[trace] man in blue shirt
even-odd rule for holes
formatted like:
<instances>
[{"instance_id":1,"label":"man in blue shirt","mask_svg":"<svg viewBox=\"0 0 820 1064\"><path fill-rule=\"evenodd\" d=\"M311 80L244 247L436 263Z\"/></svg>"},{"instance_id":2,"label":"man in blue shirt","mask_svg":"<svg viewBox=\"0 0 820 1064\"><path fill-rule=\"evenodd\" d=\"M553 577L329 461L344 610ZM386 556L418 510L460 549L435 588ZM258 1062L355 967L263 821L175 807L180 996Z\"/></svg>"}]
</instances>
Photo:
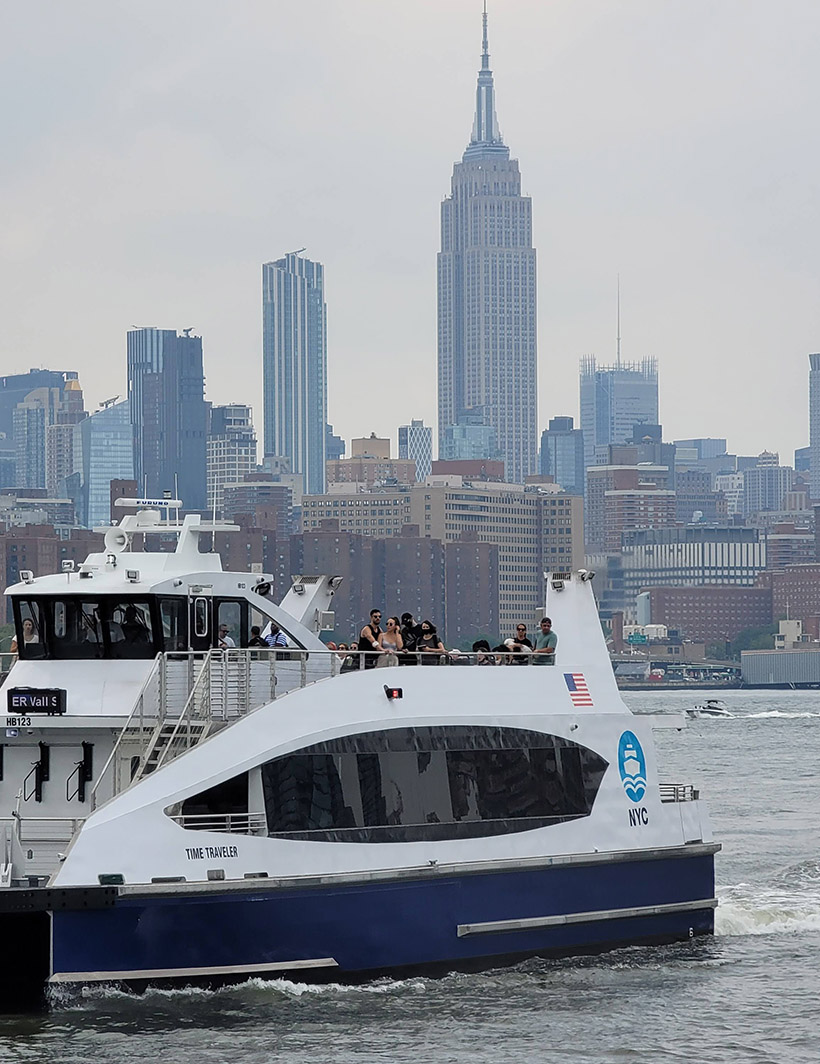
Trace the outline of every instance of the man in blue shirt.
<instances>
[{"instance_id":1,"label":"man in blue shirt","mask_svg":"<svg viewBox=\"0 0 820 1064\"><path fill-rule=\"evenodd\" d=\"M540 630L536 637L535 645L530 661L534 665L546 665L550 666L555 664L555 652L557 644L557 636L552 630L552 623L550 618L546 617L540 621Z\"/></svg>"}]
</instances>

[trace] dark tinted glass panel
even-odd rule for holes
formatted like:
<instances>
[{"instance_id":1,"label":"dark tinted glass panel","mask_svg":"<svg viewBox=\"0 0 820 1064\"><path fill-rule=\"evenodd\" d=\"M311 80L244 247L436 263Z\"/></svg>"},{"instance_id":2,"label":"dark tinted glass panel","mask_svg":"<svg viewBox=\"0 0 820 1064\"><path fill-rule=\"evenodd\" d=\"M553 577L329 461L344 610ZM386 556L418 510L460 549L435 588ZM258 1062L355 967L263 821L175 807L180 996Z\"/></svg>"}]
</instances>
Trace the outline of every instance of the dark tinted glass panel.
<instances>
[{"instance_id":1,"label":"dark tinted glass panel","mask_svg":"<svg viewBox=\"0 0 820 1064\"><path fill-rule=\"evenodd\" d=\"M125 602L105 602L103 612L103 623L107 630L108 656L115 658L149 658L155 655L150 606L147 601L134 600Z\"/></svg>"},{"instance_id":2,"label":"dark tinted glass panel","mask_svg":"<svg viewBox=\"0 0 820 1064\"><path fill-rule=\"evenodd\" d=\"M20 604L21 622L30 618L33 622L38 642L28 644L27 657L39 656L60 659L123 658L152 658L155 652L151 601L147 600L90 599L67 596L60 598L24 601Z\"/></svg>"},{"instance_id":3,"label":"dark tinted glass panel","mask_svg":"<svg viewBox=\"0 0 820 1064\"><path fill-rule=\"evenodd\" d=\"M242 774L185 800L181 805L182 816L194 816L240 814L248 812L248 773Z\"/></svg>"},{"instance_id":4,"label":"dark tinted glass panel","mask_svg":"<svg viewBox=\"0 0 820 1064\"><path fill-rule=\"evenodd\" d=\"M159 613L161 629L162 646L165 651L183 651L187 649L187 613L188 605L187 600L179 597L159 598Z\"/></svg>"},{"instance_id":5,"label":"dark tinted glass panel","mask_svg":"<svg viewBox=\"0 0 820 1064\"><path fill-rule=\"evenodd\" d=\"M24 659L42 658L45 653L45 631L40 604L34 600L17 600L15 607L15 630L16 646L19 656Z\"/></svg>"},{"instance_id":6,"label":"dark tinted glass panel","mask_svg":"<svg viewBox=\"0 0 820 1064\"><path fill-rule=\"evenodd\" d=\"M518 729L455 728L400 729L348 736L315 745L261 766L269 834L321 841L411 841L486 836L532 829L588 815L608 763L596 753L562 738Z\"/></svg>"}]
</instances>

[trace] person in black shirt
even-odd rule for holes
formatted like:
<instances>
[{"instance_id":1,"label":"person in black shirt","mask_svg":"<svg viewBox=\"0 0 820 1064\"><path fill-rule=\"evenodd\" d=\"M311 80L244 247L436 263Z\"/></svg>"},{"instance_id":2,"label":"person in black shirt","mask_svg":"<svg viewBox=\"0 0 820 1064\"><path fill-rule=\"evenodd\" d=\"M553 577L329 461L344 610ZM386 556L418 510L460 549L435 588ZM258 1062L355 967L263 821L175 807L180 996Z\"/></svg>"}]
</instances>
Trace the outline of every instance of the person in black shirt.
<instances>
[{"instance_id":1,"label":"person in black shirt","mask_svg":"<svg viewBox=\"0 0 820 1064\"><path fill-rule=\"evenodd\" d=\"M261 631L260 626L251 626L251 637L248 642L248 647L252 648L259 647L266 648L268 645L265 640L261 636Z\"/></svg>"},{"instance_id":2,"label":"person in black shirt","mask_svg":"<svg viewBox=\"0 0 820 1064\"><path fill-rule=\"evenodd\" d=\"M515 636L506 642L511 652L516 653L516 657L510 659L511 663L517 665L528 665L530 662L530 654L533 649L533 644L527 636L527 629L525 624L519 623L516 628Z\"/></svg>"},{"instance_id":3,"label":"person in black shirt","mask_svg":"<svg viewBox=\"0 0 820 1064\"><path fill-rule=\"evenodd\" d=\"M362 628L357 646L358 651L367 653L359 661L364 660L364 669L374 668L382 651L378 638L382 630L380 626L381 616L381 611L375 608L370 611L370 621Z\"/></svg>"},{"instance_id":4,"label":"person in black shirt","mask_svg":"<svg viewBox=\"0 0 820 1064\"><path fill-rule=\"evenodd\" d=\"M420 634L416 648L421 654L421 663L426 665L439 664L442 655L446 654L446 649L438 635L436 628L431 621L424 619L420 627Z\"/></svg>"},{"instance_id":5,"label":"person in black shirt","mask_svg":"<svg viewBox=\"0 0 820 1064\"><path fill-rule=\"evenodd\" d=\"M403 651L399 656L399 664L404 665L418 665L418 657L416 653L417 644L421 633L421 626L415 623L412 613L406 612L401 615L401 633L403 644Z\"/></svg>"}]
</instances>

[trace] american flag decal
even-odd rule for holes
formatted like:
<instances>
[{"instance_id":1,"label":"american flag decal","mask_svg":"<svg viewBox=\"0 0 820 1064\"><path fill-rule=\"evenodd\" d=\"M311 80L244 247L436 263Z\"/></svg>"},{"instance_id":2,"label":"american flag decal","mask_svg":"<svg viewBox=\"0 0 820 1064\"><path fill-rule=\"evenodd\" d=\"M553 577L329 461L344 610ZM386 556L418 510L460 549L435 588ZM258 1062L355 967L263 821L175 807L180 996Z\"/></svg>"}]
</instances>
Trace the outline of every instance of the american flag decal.
<instances>
[{"instance_id":1,"label":"american flag decal","mask_svg":"<svg viewBox=\"0 0 820 1064\"><path fill-rule=\"evenodd\" d=\"M563 675L573 705L577 707L593 707L594 704L587 685L584 675L581 673L572 673Z\"/></svg>"}]
</instances>

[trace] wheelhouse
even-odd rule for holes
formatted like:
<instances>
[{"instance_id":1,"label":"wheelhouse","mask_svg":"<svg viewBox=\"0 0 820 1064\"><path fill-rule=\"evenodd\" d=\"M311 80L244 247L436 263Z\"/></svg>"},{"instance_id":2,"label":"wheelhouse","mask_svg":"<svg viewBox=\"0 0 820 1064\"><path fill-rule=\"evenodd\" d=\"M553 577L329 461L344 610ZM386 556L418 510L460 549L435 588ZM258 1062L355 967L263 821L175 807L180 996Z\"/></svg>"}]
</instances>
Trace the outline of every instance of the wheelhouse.
<instances>
[{"instance_id":1,"label":"wheelhouse","mask_svg":"<svg viewBox=\"0 0 820 1064\"><path fill-rule=\"evenodd\" d=\"M134 595L88 594L14 596L13 613L19 657L24 660L46 659L59 660L90 659L153 659L157 654L192 650L205 651L218 646L220 628L224 625L233 646L247 646L252 625L263 629L269 618L245 598L214 595L210 589L196 588L187 596L143 593Z\"/></svg>"}]
</instances>

